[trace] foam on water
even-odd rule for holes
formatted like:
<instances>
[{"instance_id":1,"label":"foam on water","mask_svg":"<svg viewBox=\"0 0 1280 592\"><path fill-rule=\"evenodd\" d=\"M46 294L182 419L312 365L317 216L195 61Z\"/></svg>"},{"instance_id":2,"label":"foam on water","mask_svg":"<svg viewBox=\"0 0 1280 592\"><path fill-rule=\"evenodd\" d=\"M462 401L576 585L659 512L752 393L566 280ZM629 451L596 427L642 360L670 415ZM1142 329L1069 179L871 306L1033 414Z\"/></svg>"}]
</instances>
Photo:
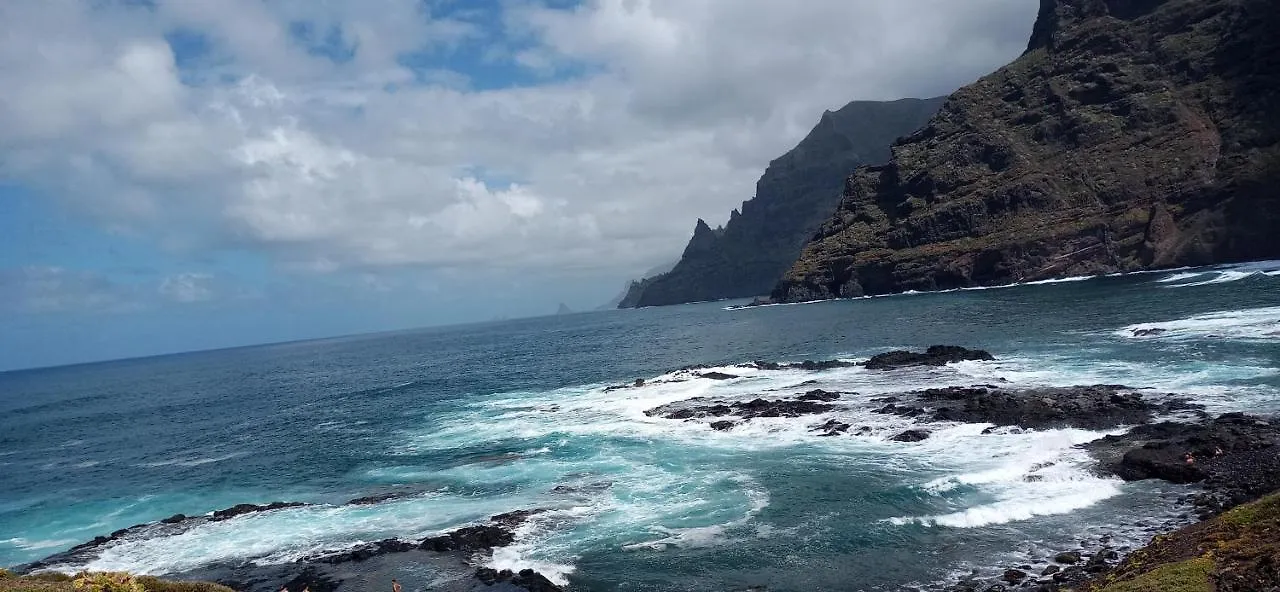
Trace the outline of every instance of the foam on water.
<instances>
[{"instance_id":1,"label":"foam on water","mask_svg":"<svg viewBox=\"0 0 1280 592\"><path fill-rule=\"evenodd\" d=\"M1239 264L1227 265L1204 269L1173 274L1157 280L1159 284L1169 284L1164 287L1177 288L1195 287L1229 283L1255 277L1280 277L1280 261L1264 261Z\"/></svg>"},{"instance_id":2,"label":"foam on water","mask_svg":"<svg viewBox=\"0 0 1280 592\"><path fill-rule=\"evenodd\" d=\"M99 557L82 566L65 566L69 568L108 571L127 571L143 574L161 574L192 569L220 561L251 558L262 564L287 563L324 551L340 549L393 536L412 538L424 537L507 510L517 497L503 500L438 494L403 501L389 502L375 506L303 507L240 516L224 521L204 523L174 535L149 538L125 538L107 545Z\"/></svg>"},{"instance_id":3,"label":"foam on water","mask_svg":"<svg viewBox=\"0 0 1280 592\"><path fill-rule=\"evenodd\" d=\"M961 486L978 487L995 500L939 515L885 518L888 523L899 525L915 523L931 526L970 528L1030 519L1035 516L1063 514L1087 507L1121 493L1119 480L1095 477L1089 469L1090 461L1086 453L1074 446L1103 437L1103 433L1078 430L1056 430L1020 433L1015 430L983 436L984 447L977 448L972 440L954 436L956 430L969 437L982 426L969 425L942 432L935 452L945 455L945 450L952 450L949 460L960 466L969 465L973 470L952 474L929 481L918 487L934 495L945 495Z\"/></svg>"},{"instance_id":4,"label":"foam on water","mask_svg":"<svg viewBox=\"0 0 1280 592\"><path fill-rule=\"evenodd\" d=\"M1059 386L1124 383L1193 395L1212 408L1238 410L1251 404L1280 406L1278 389L1255 385L1254 401L1242 403L1235 381L1276 375L1277 370L1267 365L1179 362L1164 364L1101 360L1084 352L1000 357L998 362L962 362L943 367L880 372L854 367L815 372L730 366L668 373L649 379L641 386L609 390L603 383L542 391L495 393L421 416L419 425L398 435L395 451L403 464L362 468L359 474L372 483L432 485L420 496L368 506L316 506L256 514L201 525L170 537L125 539L108 545L99 558L80 568L159 574L191 569L219 561L250 557L261 563L280 563L385 537L420 538L515 509L549 508L520 527L513 545L495 550L488 564L496 569L534 569L563 585L584 553L605 550L644 554L712 547L776 530L761 518L771 495L753 472L752 455L777 451L827 455L836 471L874 458L878 469L927 500L928 512L870 518L888 528L920 527L972 529L1071 513L1124 494L1123 483L1094 475L1087 454L1075 446L1103 436L1102 432L1069 429L1032 431L1004 427L984 434L987 424L917 423L911 419L873 413L872 398L926 388L999 382L1011 386ZM645 415L652 408L694 398L729 402L793 396L814 388L845 393L829 413L798 418L758 418L722 432L709 428L710 418L681 421ZM1159 325L1170 333L1187 330L1189 338L1207 334L1206 324L1241 331L1280 319L1279 307L1203 315ZM860 436L820 437L812 428L831 419L871 429ZM890 438L908 428L926 428L931 437L920 443L897 443ZM454 459L445 466L418 463L422 455ZM737 376L726 381L701 378L708 371ZM183 464L207 459L183 458L164 461Z\"/></svg>"},{"instance_id":5,"label":"foam on water","mask_svg":"<svg viewBox=\"0 0 1280 592\"><path fill-rule=\"evenodd\" d=\"M722 310L744 310L753 308L766 307L793 306L826 302L832 300L858 300L888 298L933 294L943 294L970 291L979 291L1025 287L1030 286L1039 286L1087 281L1105 276L1090 275L1086 276L1075 276L1024 282L1018 282L988 286L976 286L929 291L909 290L885 294L868 295L859 297L793 302L774 303L751 305L735 305L727 306Z\"/></svg>"},{"instance_id":6,"label":"foam on water","mask_svg":"<svg viewBox=\"0 0 1280 592\"><path fill-rule=\"evenodd\" d=\"M1201 340L1205 339L1271 341L1280 340L1280 307L1264 307L1249 309L1214 312L1171 321L1133 324L1117 330L1114 334L1119 337L1130 339L1189 340Z\"/></svg>"}]
</instances>

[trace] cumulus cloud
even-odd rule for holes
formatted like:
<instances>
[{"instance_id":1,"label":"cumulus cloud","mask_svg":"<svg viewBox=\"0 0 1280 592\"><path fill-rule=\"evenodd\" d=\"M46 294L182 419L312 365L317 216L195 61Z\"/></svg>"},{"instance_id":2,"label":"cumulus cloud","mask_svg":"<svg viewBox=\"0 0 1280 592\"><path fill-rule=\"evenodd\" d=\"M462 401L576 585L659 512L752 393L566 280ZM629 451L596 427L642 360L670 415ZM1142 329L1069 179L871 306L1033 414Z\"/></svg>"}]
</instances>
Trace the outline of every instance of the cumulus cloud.
<instances>
[{"instance_id":1,"label":"cumulus cloud","mask_svg":"<svg viewBox=\"0 0 1280 592\"><path fill-rule=\"evenodd\" d=\"M108 225L151 237L157 244L175 250L244 249L262 252L290 269L372 271L388 267L521 270L526 273L634 273L679 253L696 217L717 220L751 194L766 163L799 139L823 112L851 100L940 95L1004 63L1022 49L1037 7L1025 0L817 0L797 4L762 0L598 0L563 9L535 3L506 3L500 16L448 11L447 1L155 0L151 3L48 0L0 4L0 176L37 188ZM462 55L483 55L476 67L507 68L511 77L532 76L533 84L479 84L459 62ZM160 292L175 301L197 301L205 278L187 275L170 278Z\"/></svg>"},{"instance_id":2,"label":"cumulus cloud","mask_svg":"<svg viewBox=\"0 0 1280 592\"><path fill-rule=\"evenodd\" d=\"M168 276L161 281L158 292L167 299L180 303L189 303L206 302L212 300L215 294L212 284L214 278L211 274L187 272Z\"/></svg>"}]
</instances>

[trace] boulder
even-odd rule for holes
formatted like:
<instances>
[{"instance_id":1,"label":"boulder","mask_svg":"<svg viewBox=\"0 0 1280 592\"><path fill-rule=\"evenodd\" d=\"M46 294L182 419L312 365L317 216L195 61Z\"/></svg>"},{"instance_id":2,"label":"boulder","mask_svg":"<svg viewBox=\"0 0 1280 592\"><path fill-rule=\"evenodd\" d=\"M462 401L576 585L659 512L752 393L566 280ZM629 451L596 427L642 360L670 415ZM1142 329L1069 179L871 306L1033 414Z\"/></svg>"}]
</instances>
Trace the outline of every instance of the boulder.
<instances>
[{"instance_id":1,"label":"boulder","mask_svg":"<svg viewBox=\"0 0 1280 592\"><path fill-rule=\"evenodd\" d=\"M956 346L931 346L923 353L917 353L899 350L876 355L871 358L865 363L865 368L873 370L889 370L917 366L942 366L950 363L969 360L991 361L995 358L988 352L981 350L972 350Z\"/></svg>"}]
</instances>

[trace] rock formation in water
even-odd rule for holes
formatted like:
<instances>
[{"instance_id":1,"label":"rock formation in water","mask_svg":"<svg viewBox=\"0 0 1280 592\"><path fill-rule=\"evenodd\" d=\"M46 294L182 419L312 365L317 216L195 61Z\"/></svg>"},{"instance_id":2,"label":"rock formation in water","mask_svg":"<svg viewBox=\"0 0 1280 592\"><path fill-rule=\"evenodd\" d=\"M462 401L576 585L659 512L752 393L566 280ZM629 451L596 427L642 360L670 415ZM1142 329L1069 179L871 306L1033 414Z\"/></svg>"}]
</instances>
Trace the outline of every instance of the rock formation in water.
<instances>
[{"instance_id":1,"label":"rock formation in water","mask_svg":"<svg viewBox=\"0 0 1280 592\"><path fill-rule=\"evenodd\" d=\"M939 109L942 98L877 102L855 101L837 111L824 113L816 127L794 149L772 162L757 184L756 196L731 213L728 224L716 230L700 219L679 263L670 272L633 283L619 308L651 306L766 295L783 272L795 261L803 245L839 202L841 182L858 165L887 161L889 144L919 128Z\"/></svg>"},{"instance_id":2,"label":"rock formation in water","mask_svg":"<svg viewBox=\"0 0 1280 592\"><path fill-rule=\"evenodd\" d=\"M795 301L999 284L1059 277L1280 257L1280 47L1280 12L1274 0L1043 0L1028 51L1011 64L952 95L928 125L894 145L889 164L861 168L846 180L842 202L771 293L774 301Z\"/></svg>"}]
</instances>

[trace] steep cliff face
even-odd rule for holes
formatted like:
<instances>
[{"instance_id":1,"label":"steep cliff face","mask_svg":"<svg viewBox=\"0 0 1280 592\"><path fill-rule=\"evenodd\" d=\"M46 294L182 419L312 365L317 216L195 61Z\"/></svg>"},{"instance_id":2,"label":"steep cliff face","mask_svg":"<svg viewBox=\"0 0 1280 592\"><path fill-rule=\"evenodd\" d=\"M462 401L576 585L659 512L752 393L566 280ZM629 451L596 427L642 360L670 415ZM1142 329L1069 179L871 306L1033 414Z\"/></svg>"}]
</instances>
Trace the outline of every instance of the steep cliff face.
<instances>
[{"instance_id":1,"label":"steep cliff face","mask_svg":"<svg viewBox=\"0 0 1280 592\"><path fill-rule=\"evenodd\" d=\"M889 164L862 168L848 178L837 211L818 231L771 294L775 301L794 301L1017 282L1054 277L1280 257L1280 6L1273 0L1044 0L1027 52L1014 63L953 94L926 127L895 144Z\"/></svg>"},{"instance_id":2,"label":"steep cliff face","mask_svg":"<svg viewBox=\"0 0 1280 592\"><path fill-rule=\"evenodd\" d=\"M795 260L806 241L839 203L841 183L851 170L860 165L887 161L891 142L921 127L942 103L942 98L925 100L911 99L889 102L854 102L835 112L825 112L816 127L792 150L771 163L757 185L756 197L735 210L723 229L714 230L699 219L694 235L676 267L666 274L635 283L620 307L650 306L754 296L767 294L779 277Z\"/></svg>"}]
</instances>

